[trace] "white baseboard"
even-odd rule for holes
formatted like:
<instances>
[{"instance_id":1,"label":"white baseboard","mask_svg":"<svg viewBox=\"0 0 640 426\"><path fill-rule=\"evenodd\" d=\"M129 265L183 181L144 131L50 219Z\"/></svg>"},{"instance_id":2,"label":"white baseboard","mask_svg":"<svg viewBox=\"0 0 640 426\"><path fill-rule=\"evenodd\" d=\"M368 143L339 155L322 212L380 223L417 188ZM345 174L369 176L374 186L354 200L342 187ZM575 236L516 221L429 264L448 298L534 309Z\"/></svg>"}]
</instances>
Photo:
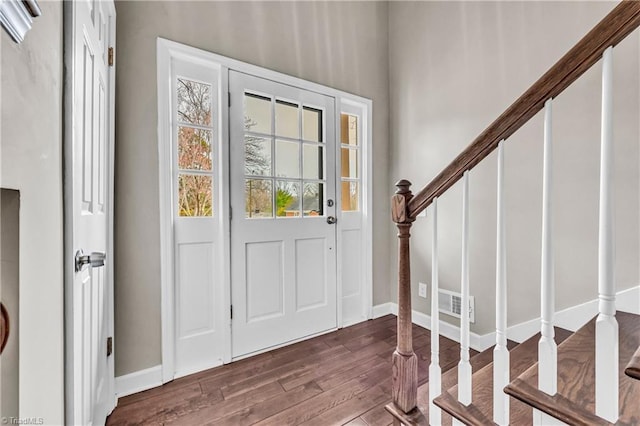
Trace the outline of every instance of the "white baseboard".
<instances>
[{"instance_id":1,"label":"white baseboard","mask_svg":"<svg viewBox=\"0 0 640 426\"><path fill-rule=\"evenodd\" d=\"M595 299L588 302L568 308L562 310L555 313L554 318L555 325L570 331L575 331L581 327L598 313L598 300ZM616 304L617 310L636 314L640 315L640 285L632 288L620 291L616 295ZM540 318L536 318L510 327L509 326L507 334L509 338L517 342L521 342L529 338L540 330Z\"/></svg>"},{"instance_id":2,"label":"white baseboard","mask_svg":"<svg viewBox=\"0 0 640 426\"><path fill-rule=\"evenodd\" d=\"M598 299L556 312L554 319L555 325L574 332L581 327L598 313ZM640 286L617 292L616 299L617 310L633 313L640 315ZM540 329L540 317L508 327L507 334L508 338L517 342L522 342L537 333ZM473 350L483 351L495 344L495 332L482 335L470 332L470 345ZM460 334L459 327L440 320L440 334L456 342L460 342ZM397 315L398 307L396 303L391 302L373 306L374 319L389 314ZM412 315L413 323L427 329L431 329L431 317L426 314L413 310Z\"/></svg>"},{"instance_id":3,"label":"white baseboard","mask_svg":"<svg viewBox=\"0 0 640 426\"><path fill-rule=\"evenodd\" d=\"M397 307L396 303L389 302L382 304L373 306L372 311L372 318L375 319L393 313L392 310L392 306L395 305L396 309L396 314L397 312Z\"/></svg>"},{"instance_id":4,"label":"white baseboard","mask_svg":"<svg viewBox=\"0 0 640 426\"><path fill-rule=\"evenodd\" d=\"M495 335L492 333L485 335L481 335L471 332L470 335L470 347L475 350L482 351L492 346L495 342ZM460 331L459 327L441 320L440 323L440 335L457 342L460 342ZM427 329L431 330L431 316L414 310L412 312L412 319L413 323ZM397 304L393 303L392 313L397 314Z\"/></svg>"},{"instance_id":5,"label":"white baseboard","mask_svg":"<svg viewBox=\"0 0 640 426\"><path fill-rule=\"evenodd\" d=\"M118 398L153 388L162 385L162 366L158 365L150 368L115 378L116 394ZM596 315L598 311L598 299L560 311L555 314L555 325L574 332ZM640 315L640 285L617 293L616 304L618 310L633 313ZM540 328L540 319L536 318L516 325L510 326L507 331L508 338L517 342L522 342L538 332ZM495 332L482 335L470 332L470 345L472 349L479 351L486 350L495 343ZM371 313L374 319L390 314L398 315L398 304L391 302L373 306ZM460 334L458 326L440 320L440 334L454 341L459 342ZM431 329L431 316L414 310L412 314L413 323L427 329Z\"/></svg>"},{"instance_id":6,"label":"white baseboard","mask_svg":"<svg viewBox=\"0 0 640 426\"><path fill-rule=\"evenodd\" d=\"M488 348L494 344L495 337L492 338L493 334L483 335L479 335L475 333L470 333L470 344L471 348L481 351ZM389 314L397 315L398 311L398 305L393 302L386 303L374 306L372 310L374 319ZM459 343L460 332L458 327L440 320L440 333L441 335ZM430 330L431 326L431 316L414 310L412 312L412 319L413 323L422 327Z\"/></svg>"},{"instance_id":7,"label":"white baseboard","mask_svg":"<svg viewBox=\"0 0 640 426\"><path fill-rule=\"evenodd\" d=\"M119 398L156 387L161 386L162 384L162 365L158 365L153 367L142 370L115 378L116 397Z\"/></svg>"}]
</instances>

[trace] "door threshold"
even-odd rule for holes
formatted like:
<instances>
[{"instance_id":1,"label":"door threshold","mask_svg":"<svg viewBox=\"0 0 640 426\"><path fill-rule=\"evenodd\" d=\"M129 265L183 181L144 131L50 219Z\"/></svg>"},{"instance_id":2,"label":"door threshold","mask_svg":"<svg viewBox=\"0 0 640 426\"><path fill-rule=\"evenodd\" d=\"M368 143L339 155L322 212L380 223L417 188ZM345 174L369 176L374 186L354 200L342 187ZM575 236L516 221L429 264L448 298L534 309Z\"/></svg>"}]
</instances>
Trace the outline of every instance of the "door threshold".
<instances>
[{"instance_id":1,"label":"door threshold","mask_svg":"<svg viewBox=\"0 0 640 426\"><path fill-rule=\"evenodd\" d=\"M235 357L232 357L231 362L237 361L274 350L297 343L304 341L323 335L336 331L340 328L335 327L321 332L316 333L300 338L285 342L281 344L272 346L256 351L246 354Z\"/></svg>"}]
</instances>

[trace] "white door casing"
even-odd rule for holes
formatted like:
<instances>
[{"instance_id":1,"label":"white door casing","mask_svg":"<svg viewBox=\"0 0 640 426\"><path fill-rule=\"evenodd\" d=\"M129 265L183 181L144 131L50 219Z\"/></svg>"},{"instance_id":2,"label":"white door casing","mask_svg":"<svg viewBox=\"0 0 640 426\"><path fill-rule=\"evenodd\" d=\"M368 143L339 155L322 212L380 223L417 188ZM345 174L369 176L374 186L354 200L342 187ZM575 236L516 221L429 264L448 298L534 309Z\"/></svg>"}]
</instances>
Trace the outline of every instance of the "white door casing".
<instances>
[{"instance_id":1,"label":"white door casing","mask_svg":"<svg viewBox=\"0 0 640 426\"><path fill-rule=\"evenodd\" d=\"M236 358L337 327L336 274L336 225L327 221L335 216L335 139L334 98L246 74L229 71L230 104L230 196L232 213L231 226L231 277L233 316L232 327L232 356Z\"/></svg>"},{"instance_id":2,"label":"white door casing","mask_svg":"<svg viewBox=\"0 0 640 426\"><path fill-rule=\"evenodd\" d=\"M115 408L114 357L108 353L108 340L113 334L113 181L115 68L110 66L110 48L115 48L115 7L113 1L94 2L65 2L65 67L67 71L65 82L65 173L64 177L65 197L65 346L65 399L67 424L105 424L106 416ZM76 268L76 257L84 263ZM75 256L81 249L86 257Z\"/></svg>"}]
</instances>

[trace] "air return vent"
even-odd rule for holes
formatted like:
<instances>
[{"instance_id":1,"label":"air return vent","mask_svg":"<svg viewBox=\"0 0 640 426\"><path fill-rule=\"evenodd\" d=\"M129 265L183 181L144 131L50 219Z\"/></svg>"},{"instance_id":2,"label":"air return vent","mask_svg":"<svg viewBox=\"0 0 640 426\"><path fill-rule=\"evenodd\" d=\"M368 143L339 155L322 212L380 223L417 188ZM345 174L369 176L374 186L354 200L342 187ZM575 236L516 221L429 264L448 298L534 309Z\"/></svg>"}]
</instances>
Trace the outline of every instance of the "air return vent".
<instances>
[{"instance_id":1,"label":"air return vent","mask_svg":"<svg viewBox=\"0 0 640 426\"><path fill-rule=\"evenodd\" d=\"M460 318L462 310L462 301L461 294L445 290L439 289L438 300L439 311L444 314ZM469 306L469 318L471 323L475 323L475 298L470 295Z\"/></svg>"}]
</instances>

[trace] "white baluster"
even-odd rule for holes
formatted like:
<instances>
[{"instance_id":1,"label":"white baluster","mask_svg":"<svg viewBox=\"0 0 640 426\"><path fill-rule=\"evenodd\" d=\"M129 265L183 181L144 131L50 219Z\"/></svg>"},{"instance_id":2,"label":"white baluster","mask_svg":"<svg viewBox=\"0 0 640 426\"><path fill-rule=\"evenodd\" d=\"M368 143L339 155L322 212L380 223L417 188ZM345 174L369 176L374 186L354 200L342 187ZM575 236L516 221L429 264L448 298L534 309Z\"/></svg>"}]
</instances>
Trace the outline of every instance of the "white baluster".
<instances>
[{"instance_id":1,"label":"white baluster","mask_svg":"<svg viewBox=\"0 0 640 426\"><path fill-rule=\"evenodd\" d=\"M612 46L605 50L603 57L602 96L601 162L600 177L599 241L599 254L598 259L599 271L598 278L599 300L599 313L596 323L596 373L596 414L610 422L616 422L618 418L618 326L616 318L614 269L615 265L614 257L613 196L613 68Z\"/></svg>"},{"instance_id":2,"label":"white baluster","mask_svg":"<svg viewBox=\"0 0 640 426\"><path fill-rule=\"evenodd\" d=\"M463 201L462 208L463 212L462 231L462 263L461 286L461 322L460 361L458 365L458 399L462 404L467 405L471 404L472 400L472 370L469 359L469 252L469 171L465 171L463 175ZM454 424L461 424L457 420Z\"/></svg>"},{"instance_id":3,"label":"white baluster","mask_svg":"<svg viewBox=\"0 0 640 426\"><path fill-rule=\"evenodd\" d=\"M441 368L439 362L439 322L438 293L439 283L438 272L437 213L437 197L433 199L432 208L432 218L433 222L432 243L432 274L431 309L431 362L429 368L429 399L430 403L429 410L429 421L430 425L442 425L440 408L433 404L433 400L441 394Z\"/></svg>"},{"instance_id":4,"label":"white baluster","mask_svg":"<svg viewBox=\"0 0 640 426\"><path fill-rule=\"evenodd\" d=\"M496 245L497 249L496 262L496 345L493 352L493 404L494 422L499 425L509 425L509 396L503 390L510 380L510 366L509 353L507 347L507 292L506 269L506 237L504 191L504 141L501 141L498 146L497 200L497 238Z\"/></svg>"},{"instance_id":5,"label":"white baluster","mask_svg":"<svg viewBox=\"0 0 640 426\"><path fill-rule=\"evenodd\" d=\"M557 391L557 345L554 339L555 286L554 281L554 256L552 232L552 107L552 100L548 99L545 103L544 122L543 184L542 217L541 295L541 337L538 344L539 370L539 389L551 395L555 395ZM558 424L555 419L537 410L534 410L534 425Z\"/></svg>"}]
</instances>

